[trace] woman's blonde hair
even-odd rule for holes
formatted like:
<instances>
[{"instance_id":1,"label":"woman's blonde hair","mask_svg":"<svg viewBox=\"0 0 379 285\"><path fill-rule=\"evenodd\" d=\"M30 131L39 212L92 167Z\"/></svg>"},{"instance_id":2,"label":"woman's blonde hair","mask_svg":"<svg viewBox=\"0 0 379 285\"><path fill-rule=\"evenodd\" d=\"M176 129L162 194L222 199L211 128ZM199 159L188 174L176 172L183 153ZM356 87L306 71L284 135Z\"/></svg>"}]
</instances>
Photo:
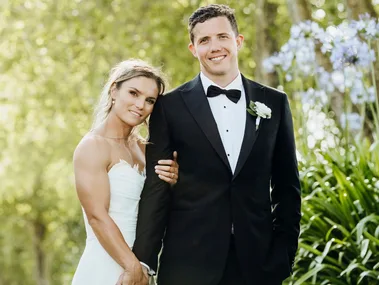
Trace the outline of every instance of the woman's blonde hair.
<instances>
[{"instance_id":1,"label":"woman's blonde hair","mask_svg":"<svg viewBox=\"0 0 379 285\"><path fill-rule=\"evenodd\" d=\"M143 60L137 59L129 59L119 63L111 69L108 79L101 92L99 101L94 112L94 120L92 126L92 130L100 126L107 118L112 108L111 89L114 83L117 89L119 89L124 81L126 81L136 77L146 77L155 80L158 88L158 95L160 96L164 93L166 85L163 74L160 69L152 66ZM131 137L136 137L144 141L147 139L140 135L140 125L133 128L131 135ZM145 120L145 125L147 125Z\"/></svg>"}]
</instances>

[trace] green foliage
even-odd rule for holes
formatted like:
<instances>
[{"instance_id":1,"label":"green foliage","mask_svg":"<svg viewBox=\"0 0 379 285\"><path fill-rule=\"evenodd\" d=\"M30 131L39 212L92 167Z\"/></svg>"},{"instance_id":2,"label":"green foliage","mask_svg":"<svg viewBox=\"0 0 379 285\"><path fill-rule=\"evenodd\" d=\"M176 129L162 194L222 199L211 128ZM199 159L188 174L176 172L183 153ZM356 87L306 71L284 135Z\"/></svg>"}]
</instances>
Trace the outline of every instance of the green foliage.
<instances>
[{"instance_id":1,"label":"green foliage","mask_svg":"<svg viewBox=\"0 0 379 285\"><path fill-rule=\"evenodd\" d=\"M172 88L194 77L198 71L198 63L187 50L188 40L186 29L187 18L198 6L217 2L201 0L153 1L127 0L98 0L94 1L72 0L1 0L0 5L0 140L0 223L0 285L69 284L84 247L85 235L81 209L75 191L71 160L73 151L80 138L88 131L92 120L91 115L107 73L114 64L126 58L139 57L161 67L167 73ZM256 64L253 59L255 35L255 4L249 0L227 0L223 2L235 8L241 33L246 37L244 47L240 52L240 70L249 77L253 77ZM276 25L269 28L269 36L275 38L280 45L286 42L291 24L285 0L269 0L278 6ZM324 5L328 13L323 23L340 21L329 2ZM374 253L371 238L378 235L369 228L362 241ZM379 164L377 156L375 162L370 158L360 160L359 168L366 163L371 170ZM325 166L315 161L315 165L310 160L307 168ZM306 187L310 180L304 176L304 188L311 192L312 187ZM365 222L364 227L372 227L373 222ZM298 267L297 277L305 270ZM372 170L372 177L378 177L377 173ZM324 179L320 170L320 180ZM297 263L307 268L307 264Z\"/></svg>"},{"instance_id":2,"label":"green foliage","mask_svg":"<svg viewBox=\"0 0 379 285\"><path fill-rule=\"evenodd\" d=\"M320 151L308 157L306 161L301 162L301 174L302 188L304 195L302 207L302 225L299 248L293 277L289 283L290 285L310 284L357 285L355 284L369 285L378 284L379 276L379 171L378 167L379 163L378 147L365 141L360 144L352 147L346 152L344 148L337 148L324 152Z\"/></svg>"}]
</instances>

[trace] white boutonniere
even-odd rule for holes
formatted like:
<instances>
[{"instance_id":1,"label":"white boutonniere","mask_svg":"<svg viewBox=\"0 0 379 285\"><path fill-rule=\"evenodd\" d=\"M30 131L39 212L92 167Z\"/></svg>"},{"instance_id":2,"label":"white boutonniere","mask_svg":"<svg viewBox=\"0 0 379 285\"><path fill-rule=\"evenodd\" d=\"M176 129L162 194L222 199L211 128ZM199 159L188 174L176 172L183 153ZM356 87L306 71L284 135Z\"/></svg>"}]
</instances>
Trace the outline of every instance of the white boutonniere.
<instances>
[{"instance_id":1,"label":"white boutonniere","mask_svg":"<svg viewBox=\"0 0 379 285\"><path fill-rule=\"evenodd\" d=\"M266 119L270 119L271 117L271 109L264 104L260 102L256 102L250 101L249 108L247 108L247 110L252 116L256 116L256 130L258 129L261 118Z\"/></svg>"}]
</instances>

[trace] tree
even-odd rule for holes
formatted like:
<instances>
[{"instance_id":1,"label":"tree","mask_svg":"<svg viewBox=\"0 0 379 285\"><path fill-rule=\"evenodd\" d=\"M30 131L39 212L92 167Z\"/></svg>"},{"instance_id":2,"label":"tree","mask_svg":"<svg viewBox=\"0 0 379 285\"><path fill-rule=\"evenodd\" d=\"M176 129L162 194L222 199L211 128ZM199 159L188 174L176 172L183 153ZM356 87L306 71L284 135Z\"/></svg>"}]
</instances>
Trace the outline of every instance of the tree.
<instances>
[{"instance_id":1,"label":"tree","mask_svg":"<svg viewBox=\"0 0 379 285\"><path fill-rule=\"evenodd\" d=\"M255 19L255 28L256 30L254 56L256 65L255 72L255 76L256 80L266 84L274 87L278 86L278 80L277 75L273 74L268 74L264 69L263 64L263 60L267 58L273 54L278 48L277 41L273 33L276 27L275 22L277 15L278 4L269 2L265 0L256 0Z\"/></svg>"},{"instance_id":2,"label":"tree","mask_svg":"<svg viewBox=\"0 0 379 285\"><path fill-rule=\"evenodd\" d=\"M371 17L375 18L379 17L375 10L371 0L346 0L346 4L348 9L348 18L358 20L360 15L362 15L368 13Z\"/></svg>"},{"instance_id":3,"label":"tree","mask_svg":"<svg viewBox=\"0 0 379 285\"><path fill-rule=\"evenodd\" d=\"M311 11L307 0L287 0L288 9L292 19L293 23L297 23L302 21L311 19Z\"/></svg>"}]
</instances>

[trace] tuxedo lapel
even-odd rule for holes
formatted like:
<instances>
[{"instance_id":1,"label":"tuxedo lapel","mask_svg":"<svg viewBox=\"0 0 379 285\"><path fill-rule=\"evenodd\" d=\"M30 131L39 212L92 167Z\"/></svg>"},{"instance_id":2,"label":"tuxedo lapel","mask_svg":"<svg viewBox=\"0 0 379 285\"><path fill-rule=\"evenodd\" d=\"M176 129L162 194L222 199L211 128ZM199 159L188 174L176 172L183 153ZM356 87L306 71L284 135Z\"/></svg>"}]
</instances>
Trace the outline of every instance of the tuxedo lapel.
<instances>
[{"instance_id":1,"label":"tuxedo lapel","mask_svg":"<svg viewBox=\"0 0 379 285\"><path fill-rule=\"evenodd\" d=\"M252 149L257 137L259 133L260 128L256 129L256 117L251 115L246 110L246 122L244 136L239 156L234 174L233 179L237 176L240 171L245 163ZM248 109L250 101L256 102L257 101L264 103L265 102L264 93L264 87L246 79L243 75L242 80L245 92L246 100L246 105ZM262 119L260 123L262 125Z\"/></svg>"},{"instance_id":2,"label":"tuxedo lapel","mask_svg":"<svg viewBox=\"0 0 379 285\"><path fill-rule=\"evenodd\" d=\"M186 88L181 91L182 97L190 112L194 118L198 125L222 160L228 168L231 172L231 170L221 138L214 118L208 101L203 88L201 80L199 74L196 78L189 82Z\"/></svg>"}]
</instances>

